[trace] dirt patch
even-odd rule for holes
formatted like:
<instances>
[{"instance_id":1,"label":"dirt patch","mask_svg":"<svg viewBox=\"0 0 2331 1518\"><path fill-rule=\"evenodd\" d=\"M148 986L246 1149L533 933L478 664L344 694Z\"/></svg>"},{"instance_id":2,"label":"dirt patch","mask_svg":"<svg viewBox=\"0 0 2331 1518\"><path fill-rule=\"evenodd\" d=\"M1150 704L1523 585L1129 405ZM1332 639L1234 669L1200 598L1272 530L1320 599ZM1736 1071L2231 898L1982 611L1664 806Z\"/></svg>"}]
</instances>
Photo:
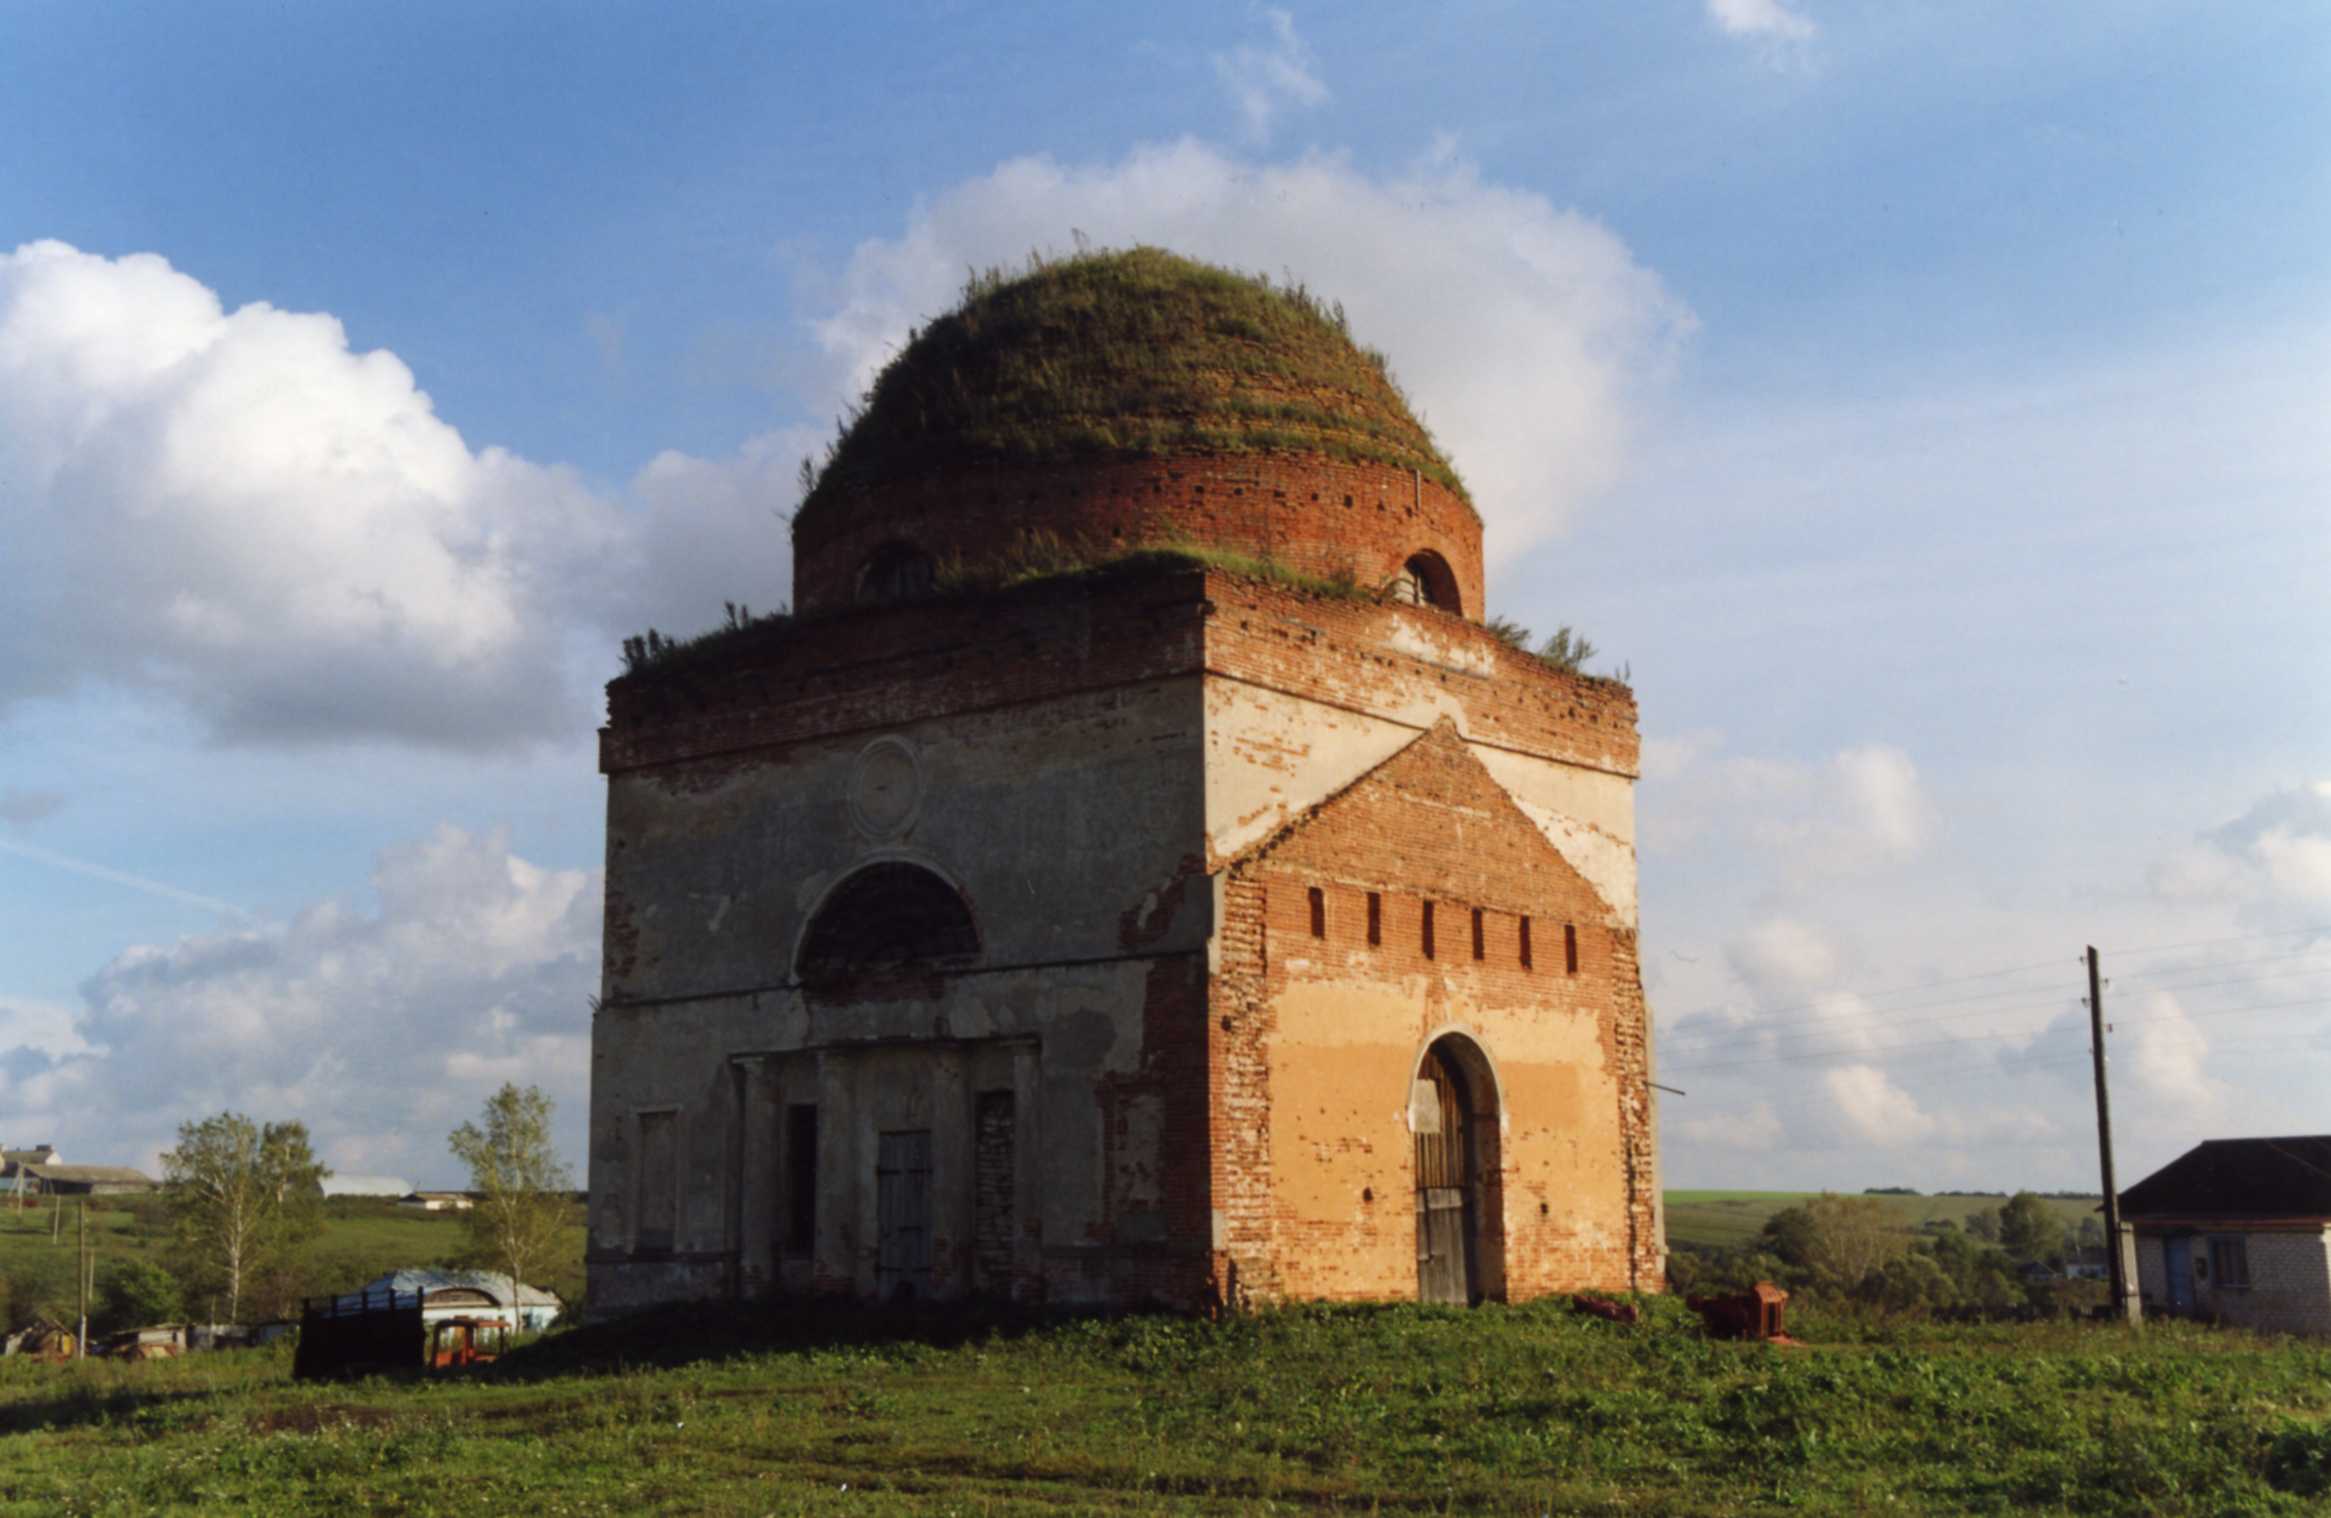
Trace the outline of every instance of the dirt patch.
<instances>
[{"instance_id":1,"label":"dirt patch","mask_svg":"<svg viewBox=\"0 0 2331 1518\"><path fill-rule=\"evenodd\" d=\"M377 1430L393 1428L400 1421L394 1413L382 1408L346 1405L309 1405L271 1409L253 1416L250 1425L253 1432L266 1435L291 1433L312 1435L336 1428L355 1428Z\"/></svg>"}]
</instances>

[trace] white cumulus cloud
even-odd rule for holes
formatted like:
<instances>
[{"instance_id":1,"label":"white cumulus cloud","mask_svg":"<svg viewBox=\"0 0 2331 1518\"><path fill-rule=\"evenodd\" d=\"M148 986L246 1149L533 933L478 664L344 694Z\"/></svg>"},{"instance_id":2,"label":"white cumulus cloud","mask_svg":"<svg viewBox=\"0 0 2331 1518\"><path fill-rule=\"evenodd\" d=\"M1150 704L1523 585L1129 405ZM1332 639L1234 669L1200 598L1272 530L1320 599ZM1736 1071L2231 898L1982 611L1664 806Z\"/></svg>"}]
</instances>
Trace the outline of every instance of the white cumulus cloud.
<instances>
[{"instance_id":1,"label":"white cumulus cloud","mask_svg":"<svg viewBox=\"0 0 2331 1518\"><path fill-rule=\"evenodd\" d=\"M85 1002L59 1040L55 1015L0 1018L0 1035L21 1046L0 1055L0 1110L75 1152L147 1164L183 1121L231 1107L262 1117L305 1120L328 1164L354 1172L457 1177L442 1137L503 1080L540 1085L556 1099L569 1158L578 1158L587 1091L588 998L597 989L601 885L596 872L544 869L512 853L505 833L473 834L445 825L423 839L383 852L373 875L371 908L333 897L315 902L287 921L122 951L84 986Z\"/></svg>"},{"instance_id":2,"label":"white cumulus cloud","mask_svg":"<svg viewBox=\"0 0 2331 1518\"><path fill-rule=\"evenodd\" d=\"M255 303L228 311L210 288L151 253L110 258L40 241L0 255L0 538L7 542L11 615L0 626L0 707L100 683L165 692L227 742L294 742L370 736L473 749L579 732L590 720L586 686L605 669L613 631L647 617L686 627L718 621L717 579L734 599L780 600L788 588L789 558L780 512L796 493L750 446L730 461L688 461L706 500L687 509L661 492L651 504L595 492L569 470L536 464L499 448L472 449L389 351L356 352L336 318ZM643 480L653 490L683 471L668 455ZM600 654L577 678L578 638ZM725 578L704 572L715 556L730 568Z\"/></svg>"},{"instance_id":3,"label":"white cumulus cloud","mask_svg":"<svg viewBox=\"0 0 2331 1518\"><path fill-rule=\"evenodd\" d=\"M2228 1088L2208 1072L2209 1041L2176 995L2156 990L2142 997L2140 1017L2133 1020L2133 1035L2124 1041L2126 1064L2140 1092L2175 1108L2185 1121L2206 1122L2223 1108Z\"/></svg>"},{"instance_id":4,"label":"white cumulus cloud","mask_svg":"<svg viewBox=\"0 0 2331 1518\"><path fill-rule=\"evenodd\" d=\"M1852 1064L1825 1071L1820 1085L1830 1104L1830 1112L1846 1140L1883 1148L1896 1148L1932 1137L1941 1125L1911 1095L1875 1065Z\"/></svg>"},{"instance_id":5,"label":"white cumulus cloud","mask_svg":"<svg viewBox=\"0 0 2331 1518\"><path fill-rule=\"evenodd\" d=\"M1846 803L1844 815L1855 840L1886 856L1907 857L1918 852L1926 836L1929 809L1914 764L1900 749L1886 746L1867 746L1843 751L1834 758L1831 768L1837 791Z\"/></svg>"},{"instance_id":6,"label":"white cumulus cloud","mask_svg":"<svg viewBox=\"0 0 2331 1518\"><path fill-rule=\"evenodd\" d=\"M1704 840L1744 842L1767 851L1776 865L1790 875L1863 874L1917 857L1933 830L1935 813L1914 760L1900 748L1884 744L1856 745L1819 760L1781 759L1725 752L1719 735L1703 733L1647 743L1644 836L1648 849L1671 850Z\"/></svg>"},{"instance_id":7,"label":"white cumulus cloud","mask_svg":"<svg viewBox=\"0 0 2331 1518\"><path fill-rule=\"evenodd\" d=\"M2180 904L2236 907L2241 920L2254 926L2285 929L2316 928L2331 920L2331 781L2319 781L2267 793L2239 816L2165 855L2153 869L2155 893Z\"/></svg>"}]
</instances>

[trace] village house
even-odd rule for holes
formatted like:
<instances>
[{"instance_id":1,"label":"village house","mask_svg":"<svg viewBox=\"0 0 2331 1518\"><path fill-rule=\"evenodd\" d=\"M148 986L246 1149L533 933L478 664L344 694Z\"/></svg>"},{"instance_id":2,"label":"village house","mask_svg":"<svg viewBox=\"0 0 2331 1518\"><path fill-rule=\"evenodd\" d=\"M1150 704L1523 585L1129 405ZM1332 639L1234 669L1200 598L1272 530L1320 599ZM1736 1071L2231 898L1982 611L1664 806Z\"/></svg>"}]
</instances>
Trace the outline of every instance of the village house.
<instances>
[{"instance_id":1,"label":"village house","mask_svg":"<svg viewBox=\"0 0 2331 1518\"><path fill-rule=\"evenodd\" d=\"M2194 1315L2261 1330L2331 1336L2331 1136L2207 1140L2123 1193L2120 1211L2135 1237L2139 1289L2147 1312Z\"/></svg>"},{"instance_id":2,"label":"village house","mask_svg":"<svg viewBox=\"0 0 2331 1518\"><path fill-rule=\"evenodd\" d=\"M54 1146L45 1144L24 1150L0 1150L0 1182L17 1195L83 1196L137 1194L155 1191L159 1183L132 1167L101 1165L70 1165L62 1163Z\"/></svg>"},{"instance_id":3,"label":"village house","mask_svg":"<svg viewBox=\"0 0 2331 1518\"><path fill-rule=\"evenodd\" d=\"M424 1326L448 1319L465 1318L499 1325L512 1332L535 1332L551 1327L564 1309L556 1294L517 1281L504 1272L425 1268L410 1268L387 1272L335 1301L345 1311L360 1311L372 1304L418 1298Z\"/></svg>"},{"instance_id":4,"label":"village house","mask_svg":"<svg viewBox=\"0 0 2331 1518\"><path fill-rule=\"evenodd\" d=\"M399 1198L397 1205L406 1208L429 1211L468 1211L475 1207L475 1199L470 1193L459 1191L413 1191Z\"/></svg>"},{"instance_id":5,"label":"village house","mask_svg":"<svg viewBox=\"0 0 2331 1518\"><path fill-rule=\"evenodd\" d=\"M643 638L609 691L604 986L593 1029L588 1266L594 1312L680 1299L808 1293L1181 1306L1291 1299L1515 1300L1588 1288L1659 1290L1664 1272L1646 1007L1638 972L1633 800L1639 745L1632 691L1545 660L1485 621L1483 525L1457 474L1338 312L1263 282L1141 249L976 282L963 309L922 329L879 380L795 516L791 612L680 646Z\"/></svg>"}]
</instances>

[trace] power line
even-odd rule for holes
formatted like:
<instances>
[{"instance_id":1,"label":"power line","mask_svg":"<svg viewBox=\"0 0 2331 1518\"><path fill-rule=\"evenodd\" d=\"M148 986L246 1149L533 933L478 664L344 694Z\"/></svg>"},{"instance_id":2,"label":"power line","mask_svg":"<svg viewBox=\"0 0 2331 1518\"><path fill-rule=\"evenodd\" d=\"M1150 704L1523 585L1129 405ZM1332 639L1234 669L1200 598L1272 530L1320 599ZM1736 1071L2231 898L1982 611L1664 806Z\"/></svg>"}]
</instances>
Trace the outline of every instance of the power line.
<instances>
[{"instance_id":1,"label":"power line","mask_svg":"<svg viewBox=\"0 0 2331 1518\"><path fill-rule=\"evenodd\" d=\"M2151 972L2117 977L2120 982L2133 985L2158 985L2157 976L2206 972L2243 965L2274 963L2297 959L2312 959L2331 953L2331 948L2311 948L2289 953L2210 961ZM2173 985L2164 989L2179 989Z\"/></svg>"},{"instance_id":2,"label":"power line","mask_svg":"<svg viewBox=\"0 0 2331 1518\"><path fill-rule=\"evenodd\" d=\"M1817 1028L1799 1032L1785 1031L1806 1024L1788 1024L1779 1029L1766 1027L1748 1028L1702 1041L1700 1047L1755 1043L1768 1036L1781 1040L1832 1036L1831 1030ZM1961 1021L1968 1013L1952 1012L1932 1017L1912 1019L1885 1019L1879 1026L1880 1031ZM1989 1009L1980 1015L2005 1016L2051 1009L2037 1003L2025 1006ZM1840 1014L1820 1021L1835 1022L1851 1022L1869 1014L1856 1012ZM2018 994L2027 994L2028 988L2018 988Z\"/></svg>"},{"instance_id":3,"label":"power line","mask_svg":"<svg viewBox=\"0 0 2331 1518\"><path fill-rule=\"evenodd\" d=\"M1900 1054L1967 1044L1996 1043L2026 1036L2020 1032L2004 1032L1859 1048L1843 1047L1826 1050L1807 1050L1736 1060L1697 1064L1687 1063L1668 1067L1669 1073L1679 1075L1765 1064L1810 1062L1821 1060L1868 1060L1880 1062ZM2287 1010L2300 1007L2331 1006L2331 999L2309 998L2292 1001L2233 1008L2204 1009L2180 1014L2187 1019ZM2166 1015L2115 1018L2115 1026L2143 1024L2170 1020Z\"/></svg>"},{"instance_id":4,"label":"power line","mask_svg":"<svg viewBox=\"0 0 2331 1518\"><path fill-rule=\"evenodd\" d=\"M1784 1038L1821 1036L1816 1025L1880 1018L1884 1027L1909 1027L1957 1020L1957 1013L1929 1018L1896 1018L1890 1013L1964 1007L2005 997L2041 994L2045 987L2015 987L1958 998L1826 1014L1775 1022L1760 1019L1755 1026L1738 1028L1703 1038L1700 1046L1754 1042L1769 1035ZM2323 972L2331 966L2317 966L2276 975L2235 977L2221 980L2166 983L2144 976L2125 977L2126 982L2161 991L2180 992L2292 978ZM2246 964L2278 962L2296 958L2309 958L2331 951L2312 950L2228 960L2155 973L2181 975ZM2057 1009L2035 1004L2021 1007L1994 1009L1998 1015ZM1969 979L1991 978L2035 967L2021 967ZM1840 991L1830 995L1864 997L1872 993ZM1714 1015L1713 1009L1684 1017ZM1816 1029L1810 1032L1792 1032L1798 1029Z\"/></svg>"},{"instance_id":5,"label":"power line","mask_svg":"<svg viewBox=\"0 0 2331 1518\"><path fill-rule=\"evenodd\" d=\"M1897 987L1885 990L1839 990L1825 995L1852 995L1868 999L1893 996L2043 969L2056 968L2059 962L2052 961L2011 967L1965 976ZM1769 1009L1772 1015L1817 1009L1822 1003L1817 1000ZM1719 1014L1722 1008L1709 1007L1677 1015L1678 1020Z\"/></svg>"},{"instance_id":6,"label":"power line","mask_svg":"<svg viewBox=\"0 0 2331 1518\"><path fill-rule=\"evenodd\" d=\"M2249 942L2304 935L2331 934L2331 923L2272 932L2140 947L2109 949L2100 952L2123 956L2169 952L2177 949L2214 946L2219 944Z\"/></svg>"}]
</instances>

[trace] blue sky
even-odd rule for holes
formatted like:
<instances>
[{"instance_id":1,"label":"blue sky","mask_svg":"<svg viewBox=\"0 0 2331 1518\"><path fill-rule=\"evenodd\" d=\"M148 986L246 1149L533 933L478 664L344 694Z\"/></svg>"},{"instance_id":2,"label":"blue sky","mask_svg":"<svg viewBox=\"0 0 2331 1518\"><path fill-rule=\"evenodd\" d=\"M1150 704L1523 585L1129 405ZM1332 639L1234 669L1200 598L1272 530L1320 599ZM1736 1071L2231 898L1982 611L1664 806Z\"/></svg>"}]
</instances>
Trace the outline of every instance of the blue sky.
<instances>
[{"instance_id":1,"label":"blue sky","mask_svg":"<svg viewBox=\"0 0 2331 1518\"><path fill-rule=\"evenodd\" d=\"M506 1076L552 1087L578 1136L601 839L592 704L623 632L709 624L723 598L781 602L792 467L908 324L943 307L967 264L1136 237L1308 280L1384 348L1480 495L1496 550L1495 609L1586 629L1636 679L1649 751L1641 799L1645 963L1663 1023L1668 1173L1677 1184L2077 1184L2093 1171L2069 1016L2081 943L2125 951L2125 1169L2159 1163L2200 1137L2331 1122L2331 796L2325 356L2331 353L2331 113L2320 85L2331 20L2308 8L1684 2L1612 7L898 6L11 6L0 28L0 563L15 591L0 637L0 1136L142 1163L183 1118L228 1105L308 1119L343 1172L449 1180L441 1135Z\"/></svg>"}]
</instances>

